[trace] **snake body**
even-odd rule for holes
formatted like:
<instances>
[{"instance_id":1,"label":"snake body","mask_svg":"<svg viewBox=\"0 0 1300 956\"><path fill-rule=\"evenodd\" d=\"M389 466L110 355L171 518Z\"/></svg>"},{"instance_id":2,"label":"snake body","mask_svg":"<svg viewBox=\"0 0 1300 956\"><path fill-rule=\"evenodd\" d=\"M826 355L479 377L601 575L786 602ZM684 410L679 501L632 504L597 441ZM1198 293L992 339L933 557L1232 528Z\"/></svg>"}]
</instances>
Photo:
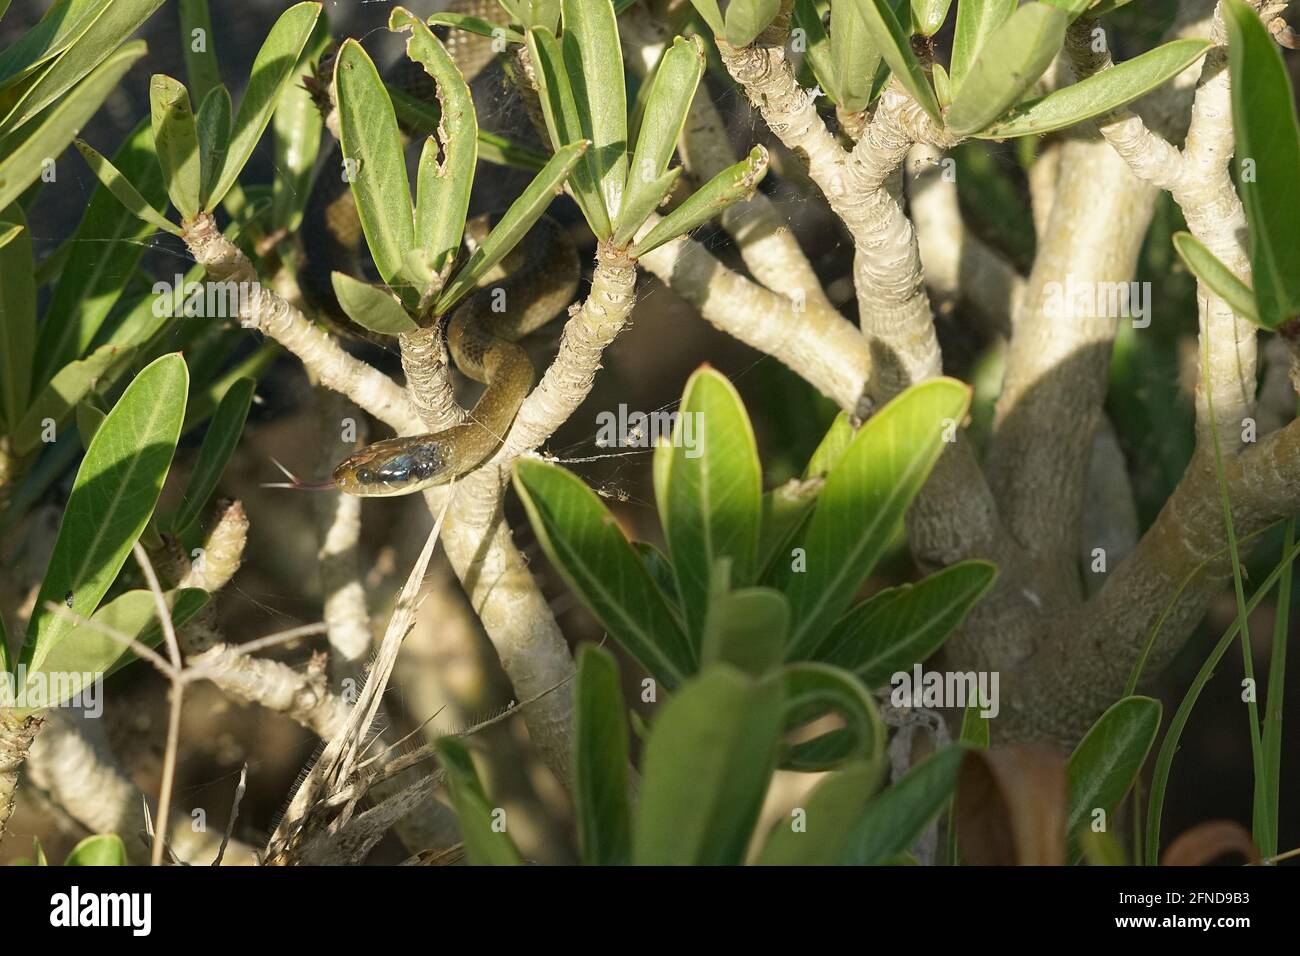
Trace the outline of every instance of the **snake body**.
<instances>
[{"instance_id":1,"label":"snake body","mask_svg":"<svg viewBox=\"0 0 1300 956\"><path fill-rule=\"evenodd\" d=\"M486 386L464 423L436 432L375 442L337 465L332 476L338 490L358 496L404 495L453 480L481 465L498 447L534 382L534 368L517 340L540 328L572 301L577 289L579 260L572 240L556 222L542 217L501 266L482 279L479 289L450 315L433 319L446 324L446 344L459 371ZM337 271L362 278L363 233L350 189L342 177L331 173L342 167L342 151L337 145L317 176L304 214L302 238L305 263L299 274L305 298L332 324L360 337L372 338L346 317L333 295L330 272ZM443 40L449 54L469 83L496 57L490 39L455 30ZM435 85L422 67L402 57L386 76L388 84L435 103ZM493 0L455 0L447 9L505 24L505 11ZM486 235L489 219L481 215L467 222L466 237L472 243Z\"/></svg>"}]
</instances>

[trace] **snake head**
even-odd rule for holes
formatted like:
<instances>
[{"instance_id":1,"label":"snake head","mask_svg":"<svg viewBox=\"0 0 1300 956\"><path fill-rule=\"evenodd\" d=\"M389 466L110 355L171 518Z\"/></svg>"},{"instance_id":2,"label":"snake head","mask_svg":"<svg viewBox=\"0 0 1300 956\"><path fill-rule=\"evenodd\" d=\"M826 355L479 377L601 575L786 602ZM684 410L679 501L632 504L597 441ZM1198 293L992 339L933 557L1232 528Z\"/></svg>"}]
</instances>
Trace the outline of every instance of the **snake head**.
<instances>
[{"instance_id":1,"label":"snake head","mask_svg":"<svg viewBox=\"0 0 1300 956\"><path fill-rule=\"evenodd\" d=\"M339 491L356 496L391 496L409 494L449 480L452 476L440 444L429 435L409 438L394 438L372 444L339 464L332 474Z\"/></svg>"}]
</instances>

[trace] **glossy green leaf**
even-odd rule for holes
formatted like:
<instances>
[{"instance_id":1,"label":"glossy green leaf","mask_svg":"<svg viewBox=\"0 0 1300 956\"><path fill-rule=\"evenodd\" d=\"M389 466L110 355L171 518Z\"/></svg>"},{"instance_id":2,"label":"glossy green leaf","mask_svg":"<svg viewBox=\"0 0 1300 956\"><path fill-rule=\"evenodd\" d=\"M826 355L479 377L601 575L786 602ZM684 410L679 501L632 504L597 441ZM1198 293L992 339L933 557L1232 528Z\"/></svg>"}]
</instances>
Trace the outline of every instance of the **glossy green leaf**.
<instances>
[{"instance_id":1,"label":"glossy green leaf","mask_svg":"<svg viewBox=\"0 0 1300 956\"><path fill-rule=\"evenodd\" d=\"M178 81L163 74L156 74L151 78L150 91L151 119L156 152L170 198L185 222L193 220L198 213L201 187L200 159L196 124L186 87Z\"/></svg>"},{"instance_id":2,"label":"glossy green leaf","mask_svg":"<svg viewBox=\"0 0 1300 956\"><path fill-rule=\"evenodd\" d=\"M115 834L103 834L86 837L77 844L65 860L64 866L126 866L128 862L125 847L120 837Z\"/></svg>"},{"instance_id":3,"label":"glossy green leaf","mask_svg":"<svg viewBox=\"0 0 1300 956\"><path fill-rule=\"evenodd\" d=\"M494 812L497 820L505 810L493 807L482 786L468 751L462 743L454 738L445 737L437 741L434 746L447 778L448 789L459 827L468 862L475 866L501 866L520 865L523 861L508 831L508 817L505 831L495 825Z\"/></svg>"},{"instance_id":4,"label":"glossy green leaf","mask_svg":"<svg viewBox=\"0 0 1300 956\"><path fill-rule=\"evenodd\" d=\"M481 278L511 251L535 224L554 198L558 189L575 169L587 146L586 141L579 141L556 151L554 155L509 208L464 265L452 278L440 296L434 309L435 314L443 315L475 287Z\"/></svg>"},{"instance_id":5,"label":"glossy green leaf","mask_svg":"<svg viewBox=\"0 0 1300 956\"><path fill-rule=\"evenodd\" d=\"M806 662L787 665L782 672L785 690L784 728L789 732L833 713L845 725L792 747L782 762L782 768L803 771L820 771L835 768L850 760L867 760L877 767L882 775L887 764L885 727L867 687L846 670L821 663Z\"/></svg>"},{"instance_id":6,"label":"glossy green leaf","mask_svg":"<svg viewBox=\"0 0 1300 956\"><path fill-rule=\"evenodd\" d=\"M402 8L397 6L390 15L389 30L410 30L406 47L408 56L420 64L436 84L442 119L436 137L427 139L419 166L415 228L416 245L427 257L431 271L437 272L456 255L460 248L477 158L478 126L473 102L463 76L440 42L425 25Z\"/></svg>"},{"instance_id":7,"label":"glossy green leaf","mask_svg":"<svg viewBox=\"0 0 1300 956\"><path fill-rule=\"evenodd\" d=\"M723 34L728 44L737 48L748 46L771 24L780 10L782 0L731 0L725 13Z\"/></svg>"},{"instance_id":8,"label":"glossy green leaf","mask_svg":"<svg viewBox=\"0 0 1300 956\"><path fill-rule=\"evenodd\" d=\"M24 90L20 99L0 126L7 131L16 129L38 116L49 106L71 95L72 88L97 67L106 62L123 48L123 44L162 4L163 0L112 0L63 53Z\"/></svg>"},{"instance_id":9,"label":"glossy green leaf","mask_svg":"<svg viewBox=\"0 0 1300 956\"><path fill-rule=\"evenodd\" d=\"M170 353L149 364L130 383L98 431L78 470L30 621L21 661L34 669L73 626L65 616L52 614L45 605L60 601L81 618L93 614L152 515L174 453L184 415L189 374L179 353Z\"/></svg>"},{"instance_id":10,"label":"glossy green leaf","mask_svg":"<svg viewBox=\"0 0 1300 956\"><path fill-rule=\"evenodd\" d=\"M347 40L339 51L335 73L335 80L342 149L346 163L350 165L350 184L368 246L381 277L390 286L400 285L404 273L404 255L414 247L414 219L401 135L391 103L374 63L356 40Z\"/></svg>"},{"instance_id":11,"label":"glossy green leaf","mask_svg":"<svg viewBox=\"0 0 1300 956\"><path fill-rule=\"evenodd\" d=\"M1162 707L1158 701L1147 697L1132 696L1119 700L1100 716L1068 759L1067 770L1069 801L1067 832L1071 847L1070 857L1078 858L1077 840L1080 829L1088 824L1095 810L1100 809L1106 813L1108 825L1112 814L1134 782L1153 744L1160 725Z\"/></svg>"},{"instance_id":12,"label":"glossy green leaf","mask_svg":"<svg viewBox=\"0 0 1300 956\"><path fill-rule=\"evenodd\" d=\"M1020 7L990 35L957 92L945 118L946 126L957 135L970 135L986 129L1020 101L1045 72L1061 48L1070 17L1064 12L1040 2L1032 2Z\"/></svg>"},{"instance_id":13,"label":"glossy green leaf","mask_svg":"<svg viewBox=\"0 0 1300 956\"><path fill-rule=\"evenodd\" d=\"M843 850L845 840L864 810L880 778L880 765L868 762L854 762L824 777L795 812L800 814L796 828L794 815L780 819L772 829L755 861L756 865L777 866L830 866L837 862Z\"/></svg>"},{"instance_id":14,"label":"glossy green leaf","mask_svg":"<svg viewBox=\"0 0 1300 956\"><path fill-rule=\"evenodd\" d=\"M142 40L125 45L97 67L72 91L51 109L42 114L43 119L30 134L10 148L0 144L0 210L10 205L41 175L44 159L58 156L74 138L79 130L99 108L109 93L116 89L127 70L145 54L146 48Z\"/></svg>"},{"instance_id":15,"label":"glossy green leaf","mask_svg":"<svg viewBox=\"0 0 1300 956\"><path fill-rule=\"evenodd\" d=\"M16 203L0 211L0 219L17 226L18 232L0 247L0 366L3 370L3 379L0 383L0 419L6 426L5 431L11 434L26 409L31 387L32 365L37 337L36 325L37 287L35 282L31 239L22 210Z\"/></svg>"},{"instance_id":16,"label":"glossy green leaf","mask_svg":"<svg viewBox=\"0 0 1300 956\"><path fill-rule=\"evenodd\" d=\"M124 351L112 345L104 345L94 351L84 359L71 362L58 371L49 382L36 393L13 432L13 447L21 455L33 450L42 442L46 420L52 420L57 427L67 421L77 405L122 355Z\"/></svg>"},{"instance_id":17,"label":"glossy green leaf","mask_svg":"<svg viewBox=\"0 0 1300 956\"><path fill-rule=\"evenodd\" d=\"M416 331L418 327L401 303L391 292L339 272L332 272L331 279L335 294L342 309L352 320L364 328L382 335L398 335L404 332Z\"/></svg>"},{"instance_id":18,"label":"glossy green leaf","mask_svg":"<svg viewBox=\"0 0 1300 956\"><path fill-rule=\"evenodd\" d=\"M273 179L271 221L273 228L294 231L301 225L303 211L310 197L312 179L320 147L323 120L312 95L302 83L291 82L284 88L276 105L271 124L277 175ZM312 75L331 42L328 18L323 14L317 22L294 71L295 76Z\"/></svg>"},{"instance_id":19,"label":"glossy green leaf","mask_svg":"<svg viewBox=\"0 0 1300 956\"><path fill-rule=\"evenodd\" d=\"M197 102L202 103L213 89L222 83L216 56L208 0L178 0L178 11L181 29L180 34L186 70L187 84Z\"/></svg>"},{"instance_id":20,"label":"glossy green leaf","mask_svg":"<svg viewBox=\"0 0 1300 956\"><path fill-rule=\"evenodd\" d=\"M621 48L613 6L610 0L562 0L564 34L561 39L563 61L568 71L582 136L592 142L586 158L602 198L605 211L611 224L619 214L627 173L627 102Z\"/></svg>"},{"instance_id":21,"label":"glossy green leaf","mask_svg":"<svg viewBox=\"0 0 1300 956\"><path fill-rule=\"evenodd\" d=\"M972 749L987 750L990 744L990 730L991 718L982 715L980 702L972 701L965 707L958 741ZM958 838L958 821L955 798L949 802L946 833L946 849L948 865L959 865Z\"/></svg>"},{"instance_id":22,"label":"glossy green leaf","mask_svg":"<svg viewBox=\"0 0 1300 956\"><path fill-rule=\"evenodd\" d=\"M103 12L111 0L55 0L36 24L0 52L0 90L15 84L17 80L30 76L36 67L49 61L69 47Z\"/></svg>"},{"instance_id":23,"label":"glossy green leaf","mask_svg":"<svg viewBox=\"0 0 1300 956\"><path fill-rule=\"evenodd\" d=\"M946 19L952 0L911 0L912 22L917 32L926 36L932 36L942 27Z\"/></svg>"},{"instance_id":24,"label":"glossy green leaf","mask_svg":"<svg viewBox=\"0 0 1300 956\"><path fill-rule=\"evenodd\" d=\"M532 459L520 459L514 467L514 483L541 545L562 576L612 636L650 673L671 689L695 669L694 652L667 603L602 501L578 478L560 467Z\"/></svg>"},{"instance_id":25,"label":"glossy green leaf","mask_svg":"<svg viewBox=\"0 0 1300 956\"><path fill-rule=\"evenodd\" d=\"M866 22L851 2L840 1L830 7L830 53L835 73L836 102L844 109L851 112L862 112L869 105L876 75L883 59L868 30ZM892 6L896 14L902 7L897 2Z\"/></svg>"},{"instance_id":26,"label":"glossy green leaf","mask_svg":"<svg viewBox=\"0 0 1300 956\"><path fill-rule=\"evenodd\" d=\"M1093 4L1096 0L1043 0L1049 5L1061 10L1067 14L1072 21L1079 16Z\"/></svg>"},{"instance_id":27,"label":"glossy green leaf","mask_svg":"<svg viewBox=\"0 0 1300 956\"><path fill-rule=\"evenodd\" d=\"M147 589L135 589L119 595L99 608L90 618L92 625L77 625L52 647L39 666L28 672L26 701L45 705L25 708L19 712L29 712L60 705L72 699L97 677L106 678L138 659L136 653L121 641L104 633L103 628L128 637L146 646L156 647L163 641L163 630L158 620L155 595ZM196 587L164 594L174 626L179 628L191 619L208 601L208 593ZM102 700L98 691L93 691L97 700Z\"/></svg>"},{"instance_id":28,"label":"glossy green leaf","mask_svg":"<svg viewBox=\"0 0 1300 956\"><path fill-rule=\"evenodd\" d=\"M666 173L704 70L705 62L702 43L698 37L684 38L678 37L664 54L651 82L649 95L641 121L635 151L629 172L624 204L616 223L615 241L621 243L629 239L651 211L655 209L675 180L675 174Z\"/></svg>"},{"instance_id":29,"label":"glossy green leaf","mask_svg":"<svg viewBox=\"0 0 1300 956\"><path fill-rule=\"evenodd\" d=\"M782 661L789 622L789 606L781 593L768 588L744 588L739 590L715 594L709 604L703 631L701 650L702 667L717 662L728 664L752 676L761 677Z\"/></svg>"},{"instance_id":30,"label":"glossy green leaf","mask_svg":"<svg viewBox=\"0 0 1300 956\"><path fill-rule=\"evenodd\" d=\"M87 143L81 140L75 140L76 147L99 180L126 209L140 220L154 227L179 236L181 232L180 227L169 221L146 200L131 182L108 160Z\"/></svg>"},{"instance_id":31,"label":"glossy green leaf","mask_svg":"<svg viewBox=\"0 0 1300 956\"><path fill-rule=\"evenodd\" d=\"M872 42L901 84L933 119L940 120L938 104L924 71L911 48L908 30L903 27L889 0L850 0L850 5L861 17Z\"/></svg>"},{"instance_id":32,"label":"glossy green leaf","mask_svg":"<svg viewBox=\"0 0 1300 956\"><path fill-rule=\"evenodd\" d=\"M807 463L804 473L804 478L825 477L840 460L855 436L856 432L845 412L838 413Z\"/></svg>"},{"instance_id":33,"label":"glossy green leaf","mask_svg":"<svg viewBox=\"0 0 1300 956\"><path fill-rule=\"evenodd\" d=\"M1273 39L1255 11L1240 0L1226 0L1221 7L1228 36L1228 52L1239 186L1248 219L1254 292L1260 324L1273 329L1300 314L1300 168L1300 130L1297 126L1293 94L1285 65Z\"/></svg>"},{"instance_id":34,"label":"glossy green leaf","mask_svg":"<svg viewBox=\"0 0 1300 956\"><path fill-rule=\"evenodd\" d=\"M659 246L689 232L718 215L729 206L752 196L768 169L768 154L764 147L756 145L745 159L723 170L698 189L632 245L631 254L638 257L643 256Z\"/></svg>"},{"instance_id":35,"label":"glossy green leaf","mask_svg":"<svg viewBox=\"0 0 1300 956\"><path fill-rule=\"evenodd\" d=\"M1203 55L1210 45L1209 40L1185 39L1172 41L1078 82L1059 89L1043 97L1020 104L1011 117L984 130L979 135L984 138L1006 138L1047 133L1073 126L1082 121L1106 114L1145 95L1179 74Z\"/></svg>"},{"instance_id":36,"label":"glossy green leaf","mask_svg":"<svg viewBox=\"0 0 1300 956\"><path fill-rule=\"evenodd\" d=\"M321 9L319 2L303 2L294 5L280 15L254 59L250 77L233 124L231 141L220 176L208 199L207 210L213 209L233 186L269 123L285 85L294 80L294 69L314 28Z\"/></svg>"},{"instance_id":37,"label":"glossy green leaf","mask_svg":"<svg viewBox=\"0 0 1300 956\"><path fill-rule=\"evenodd\" d=\"M955 92L960 88L966 76L991 34L1000 27L1017 7L1018 0L958 0L958 9L949 69L951 89Z\"/></svg>"},{"instance_id":38,"label":"glossy green leaf","mask_svg":"<svg viewBox=\"0 0 1300 956\"><path fill-rule=\"evenodd\" d=\"M725 377L706 366L693 374L686 385L670 443L658 446L654 455L665 460L655 468L655 494L689 634L698 647L709 603L711 570L720 559L730 559L732 583L741 587L754 580L760 522L762 475L753 431L739 394Z\"/></svg>"},{"instance_id":39,"label":"glossy green leaf","mask_svg":"<svg viewBox=\"0 0 1300 956\"><path fill-rule=\"evenodd\" d=\"M766 580L771 567L779 560L791 560L790 543L811 513L823 483L820 479L806 480L794 479L765 493L762 498L757 567L757 580Z\"/></svg>"},{"instance_id":40,"label":"glossy green leaf","mask_svg":"<svg viewBox=\"0 0 1300 956\"><path fill-rule=\"evenodd\" d=\"M78 403L75 410L75 421L79 436L84 450L88 450L91 441L108 414L92 402L92 396L88 396L85 400Z\"/></svg>"},{"instance_id":41,"label":"glossy green leaf","mask_svg":"<svg viewBox=\"0 0 1300 956\"><path fill-rule=\"evenodd\" d=\"M894 673L909 670L939 650L994 581L997 568L983 561L967 561L952 565L916 583L888 589L859 604L836 623L826 641L815 650L812 657L852 670L870 689L886 685Z\"/></svg>"},{"instance_id":42,"label":"glossy green leaf","mask_svg":"<svg viewBox=\"0 0 1300 956\"><path fill-rule=\"evenodd\" d=\"M944 437L965 418L970 402L970 388L953 379L941 378L914 385L886 405L859 430L827 478L815 510L798 542L806 555L807 571L793 571L778 563L778 582L791 601L794 626L787 659L806 659L810 650L818 645L851 602L892 539L911 500L920 489L944 446Z\"/></svg>"},{"instance_id":43,"label":"glossy green leaf","mask_svg":"<svg viewBox=\"0 0 1300 956\"><path fill-rule=\"evenodd\" d=\"M909 849L952 797L966 748L958 743L938 751L913 768L903 777L872 800L849 834L839 862L848 865L877 865Z\"/></svg>"},{"instance_id":44,"label":"glossy green leaf","mask_svg":"<svg viewBox=\"0 0 1300 956\"><path fill-rule=\"evenodd\" d=\"M582 860L587 865L622 865L630 862L632 841L629 778L629 740L618 666L612 654L593 644L584 644L579 652L575 690L574 747L574 798Z\"/></svg>"},{"instance_id":45,"label":"glossy green leaf","mask_svg":"<svg viewBox=\"0 0 1300 956\"><path fill-rule=\"evenodd\" d=\"M552 145L558 150L564 146L586 141L573 89L559 41L546 29L531 29L527 39L531 61L536 72L541 107ZM571 184L574 197L593 232L600 240L612 235L612 225L604 203L594 162L585 160L575 167Z\"/></svg>"},{"instance_id":46,"label":"glossy green leaf","mask_svg":"<svg viewBox=\"0 0 1300 956\"><path fill-rule=\"evenodd\" d=\"M170 529L179 536L197 522L219 482L227 464L239 441L257 384L252 378L240 378L227 390L217 408L207 432L181 502L169 523Z\"/></svg>"},{"instance_id":47,"label":"glossy green leaf","mask_svg":"<svg viewBox=\"0 0 1300 956\"><path fill-rule=\"evenodd\" d=\"M1188 268L1209 290L1222 299L1238 316L1260 323L1253 290L1188 232L1177 232L1173 237L1173 244L1180 257Z\"/></svg>"},{"instance_id":48,"label":"glossy green leaf","mask_svg":"<svg viewBox=\"0 0 1300 956\"><path fill-rule=\"evenodd\" d=\"M443 25L491 39L501 39L507 42L521 44L525 42L525 36L514 28L470 15L454 12L438 12L428 18L427 22L430 26Z\"/></svg>"},{"instance_id":49,"label":"glossy green leaf","mask_svg":"<svg viewBox=\"0 0 1300 956\"><path fill-rule=\"evenodd\" d=\"M638 865L734 865L742 862L774 768L783 710L780 681L756 681L727 666L715 664L686 683L662 707L644 749L642 786L636 823L634 859Z\"/></svg>"},{"instance_id":50,"label":"glossy green leaf","mask_svg":"<svg viewBox=\"0 0 1300 956\"><path fill-rule=\"evenodd\" d=\"M211 90L202 102L196 121L201 173L200 204L206 206L222 169L230 143L232 120L232 100L224 85L218 85ZM288 188L289 178L297 172L297 157L280 151L277 135L277 168L282 174L276 177L272 188L282 193ZM306 183L302 183L301 188L306 189Z\"/></svg>"},{"instance_id":51,"label":"glossy green leaf","mask_svg":"<svg viewBox=\"0 0 1300 956\"><path fill-rule=\"evenodd\" d=\"M800 40L804 57L822 91L836 103L841 102L838 80L839 73L833 55L834 45L826 31L816 0L794 0L792 12L792 38L796 37ZM849 17L855 25L861 20L850 12L846 4L840 4L843 14ZM803 31L799 35L794 31Z\"/></svg>"},{"instance_id":52,"label":"glossy green leaf","mask_svg":"<svg viewBox=\"0 0 1300 956\"><path fill-rule=\"evenodd\" d=\"M632 544L647 571L658 586L665 599L676 613L679 601L676 591L676 585L671 566L666 556L653 545L642 541L637 541Z\"/></svg>"}]
</instances>

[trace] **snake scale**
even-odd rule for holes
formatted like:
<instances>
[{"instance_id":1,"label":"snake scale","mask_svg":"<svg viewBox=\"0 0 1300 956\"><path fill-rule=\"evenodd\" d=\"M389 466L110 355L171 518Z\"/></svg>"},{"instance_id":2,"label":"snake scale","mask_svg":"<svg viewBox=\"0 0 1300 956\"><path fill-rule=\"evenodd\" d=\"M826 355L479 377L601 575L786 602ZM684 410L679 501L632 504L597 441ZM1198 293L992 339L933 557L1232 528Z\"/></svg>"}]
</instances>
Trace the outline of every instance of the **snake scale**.
<instances>
[{"instance_id":1,"label":"snake scale","mask_svg":"<svg viewBox=\"0 0 1300 956\"><path fill-rule=\"evenodd\" d=\"M572 301L577 289L579 262L574 242L558 224L543 216L502 264L480 282L479 289L447 316L434 317L433 322L446 322L446 344L459 371L486 386L463 423L441 431L374 442L341 463L333 471L333 487L358 497L404 495L453 480L481 465L498 447L534 381L534 368L517 340L540 328ZM301 234L305 263L299 274L306 300L333 325L359 337L372 338L347 318L334 296L330 276L334 270L363 279L364 236L350 188L342 176L330 173L343 167L342 149L336 144L315 180L304 214ZM451 31L443 37L444 46L469 83L497 56L490 39L462 31ZM428 101L437 102L433 81L419 65L402 56L384 77L387 83ZM447 9L504 25L507 16L496 0L454 0ZM478 215L466 224L466 240L475 245L486 234L491 218Z\"/></svg>"}]
</instances>

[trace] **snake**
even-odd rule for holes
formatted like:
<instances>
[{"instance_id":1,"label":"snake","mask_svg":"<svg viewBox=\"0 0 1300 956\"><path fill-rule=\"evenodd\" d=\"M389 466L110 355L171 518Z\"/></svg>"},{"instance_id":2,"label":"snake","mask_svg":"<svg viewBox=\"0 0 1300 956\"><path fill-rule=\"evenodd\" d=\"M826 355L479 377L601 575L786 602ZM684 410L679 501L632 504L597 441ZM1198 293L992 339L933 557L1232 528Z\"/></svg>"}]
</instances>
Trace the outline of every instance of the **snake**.
<instances>
[{"instance_id":1,"label":"snake","mask_svg":"<svg viewBox=\"0 0 1300 956\"><path fill-rule=\"evenodd\" d=\"M457 479L482 465L499 447L536 378L532 363L518 341L543 326L572 302L577 291L580 267L575 242L556 221L542 216L503 263L480 280L478 288L448 315L434 316L426 324L444 323L446 346L459 372L485 386L464 422L439 431L375 441L336 465L329 486L351 495L370 497L405 495ZM342 148L336 143L315 179L304 212L300 235L304 261L298 274L305 299L330 326L353 337L375 339L348 318L334 296L330 275L334 270L365 280L364 236L351 191L343 177L329 172L343 166ZM463 31L438 29L445 48L470 83L496 58L491 39ZM432 78L417 64L402 56L384 75L388 85L435 104L436 91ZM447 10L505 25L509 17L496 0L453 0ZM467 221L464 238L471 249L484 237L494 218L483 214ZM318 77L307 86L318 94L329 85ZM404 137L413 137L415 131L403 126Z\"/></svg>"}]
</instances>

